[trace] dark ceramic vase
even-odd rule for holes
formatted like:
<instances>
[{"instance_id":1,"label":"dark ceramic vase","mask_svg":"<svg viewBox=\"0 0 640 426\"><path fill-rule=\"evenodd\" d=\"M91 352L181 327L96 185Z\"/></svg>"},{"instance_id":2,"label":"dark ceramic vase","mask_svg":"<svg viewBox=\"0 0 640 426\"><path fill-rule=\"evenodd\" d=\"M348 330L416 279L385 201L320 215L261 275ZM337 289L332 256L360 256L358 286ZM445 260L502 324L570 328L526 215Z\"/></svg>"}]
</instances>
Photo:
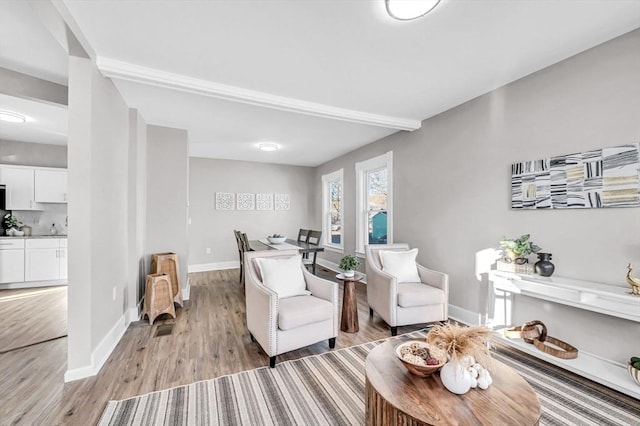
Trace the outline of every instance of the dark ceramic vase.
<instances>
[{"instance_id":1,"label":"dark ceramic vase","mask_svg":"<svg viewBox=\"0 0 640 426\"><path fill-rule=\"evenodd\" d=\"M539 260L534 264L536 273L541 276L548 277L552 275L555 269L554 264L550 261L552 257L552 253L538 253L537 255Z\"/></svg>"}]
</instances>

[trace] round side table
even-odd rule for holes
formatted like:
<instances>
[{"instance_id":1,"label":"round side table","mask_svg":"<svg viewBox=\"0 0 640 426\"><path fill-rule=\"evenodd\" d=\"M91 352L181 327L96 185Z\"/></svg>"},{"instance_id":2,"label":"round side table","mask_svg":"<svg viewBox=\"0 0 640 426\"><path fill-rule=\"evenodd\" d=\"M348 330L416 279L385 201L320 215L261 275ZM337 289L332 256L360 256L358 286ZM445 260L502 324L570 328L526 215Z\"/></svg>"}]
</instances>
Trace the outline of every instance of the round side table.
<instances>
[{"instance_id":1,"label":"round side table","mask_svg":"<svg viewBox=\"0 0 640 426\"><path fill-rule=\"evenodd\" d=\"M356 282L361 281L364 275L356 272L353 277L346 277L341 273L336 275L336 278L343 281L344 285L342 310L341 321L341 331L351 333L355 333L359 331L357 300L355 286Z\"/></svg>"}]
</instances>

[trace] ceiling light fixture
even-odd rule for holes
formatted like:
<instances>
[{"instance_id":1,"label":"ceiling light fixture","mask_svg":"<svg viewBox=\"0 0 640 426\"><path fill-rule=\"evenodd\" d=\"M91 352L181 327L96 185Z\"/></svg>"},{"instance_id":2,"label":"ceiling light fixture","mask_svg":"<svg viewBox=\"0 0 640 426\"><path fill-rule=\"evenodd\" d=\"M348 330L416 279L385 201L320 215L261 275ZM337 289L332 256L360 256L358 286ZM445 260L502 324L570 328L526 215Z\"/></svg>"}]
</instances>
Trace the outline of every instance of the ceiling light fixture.
<instances>
[{"instance_id":1,"label":"ceiling light fixture","mask_svg":"<svg viewBox=\"0 0 640 426\"><path fill-rule=\"evenodd\" d=\"M392 17L399 20L412 20L423 16L430 12L439 4L441 0L385 0L387 12Z\"/></svg>"},{"instance_id":2,"label":"ceiling light fixture","mask_svg":"<svg viewBox=\"0 0 640 426\"><path fill-rule=\"evenodd\" d=\"M278 150L281 147L277 144L273 143L259 143L257 146L260 150L269 152Z\"/></svg>"},{"instance_id":3,"label":"ceiling light fixture","mask_svg":"<svg viewBox=\"0 0 640 426\"><path fill-rule=\"evenodd\" d=\"M4 110L0 110L0 120L2 121L14 123L23 123L26 121L26 117L23 115L10 111Z\"/></svg>"}]
</instances>

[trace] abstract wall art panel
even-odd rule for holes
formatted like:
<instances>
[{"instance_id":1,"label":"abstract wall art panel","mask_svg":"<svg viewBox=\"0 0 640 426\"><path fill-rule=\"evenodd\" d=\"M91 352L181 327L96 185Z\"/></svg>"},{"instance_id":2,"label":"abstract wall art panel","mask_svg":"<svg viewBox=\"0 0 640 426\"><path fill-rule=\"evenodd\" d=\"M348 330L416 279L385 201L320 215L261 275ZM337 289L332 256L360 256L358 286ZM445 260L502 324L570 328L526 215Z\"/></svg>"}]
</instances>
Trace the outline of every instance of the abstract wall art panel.
<instances>
[{"instance_id":1,"label":"abstract wall art panel","mask_svg":"<svg viewBox=\"0 0 640 426\"><path fill-rule=\"evenodd\" d=\"M529 161L512 164L511 193L512 209L551 209L617 207L640 207L640 143L631 144L554 157L546 159Z\"/></svg>"},{"instance_id":2,"label":"abstract wall art panel","mask_svg":"<svg viewBox=\"0 0 640 426\"><path fill-rule=\"evenodd\" d=\"M289 210L290 208L290 201L289 194L275 194L275 210Z\"/></svg>"},{"instance_id":3,"label":"abstract wall art panel","mask_svg":"<svg viewBox=\"0 0 640 426\"><path fill-rule=\"evenodd\" d=\"M233 193L220 192L216 192L215 205L216 210L235 210L235 194Z\"/></svg>"},{"instance_id":4,"label":"abstract wall art panel","mask_svg":"<svg viewBox=\"0 0 640 426\"><path fill-rule=\"evenodd\" d=\"M255 197L253 193L237 193L236 197L237 203L237 210L255 210Z\"/></svg>"},{"instance_id":5,"label":"abstract wall art panel","mask_svg":"<svg viewBox=\"0 0 640 426\"><path fill-rule=\"evenodd\" d=\"M256 196L256 210L274 210L274 201L273 194L258 193Z\"/></svg>"}]
</instances>

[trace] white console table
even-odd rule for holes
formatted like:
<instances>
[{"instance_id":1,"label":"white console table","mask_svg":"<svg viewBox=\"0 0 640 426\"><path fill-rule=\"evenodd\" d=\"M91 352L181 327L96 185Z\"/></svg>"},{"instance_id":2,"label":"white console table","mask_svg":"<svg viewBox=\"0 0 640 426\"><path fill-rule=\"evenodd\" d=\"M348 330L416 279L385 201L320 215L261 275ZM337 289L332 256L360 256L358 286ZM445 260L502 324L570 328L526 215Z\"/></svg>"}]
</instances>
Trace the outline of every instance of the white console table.
<instances>
[{"instance_id":1,"label":"white console table","mask_svg":"<svg viewBox=\"0 0 640 426\"><path fill-rule=\"evenodd\" d=\"M524 275L500 271L490 271L489 278L495 291L519 294L625 319L640 323L640 297L629 295L629 289L622 287L558 277L543 277L535 275ZM626 366L580 350L577 359L565 360L549 355L520 339L510 339L499 333L503 342L522 351L631 396L640 399L640 387L636 384L628 373Z\"/></svg>"}]
</instances>

